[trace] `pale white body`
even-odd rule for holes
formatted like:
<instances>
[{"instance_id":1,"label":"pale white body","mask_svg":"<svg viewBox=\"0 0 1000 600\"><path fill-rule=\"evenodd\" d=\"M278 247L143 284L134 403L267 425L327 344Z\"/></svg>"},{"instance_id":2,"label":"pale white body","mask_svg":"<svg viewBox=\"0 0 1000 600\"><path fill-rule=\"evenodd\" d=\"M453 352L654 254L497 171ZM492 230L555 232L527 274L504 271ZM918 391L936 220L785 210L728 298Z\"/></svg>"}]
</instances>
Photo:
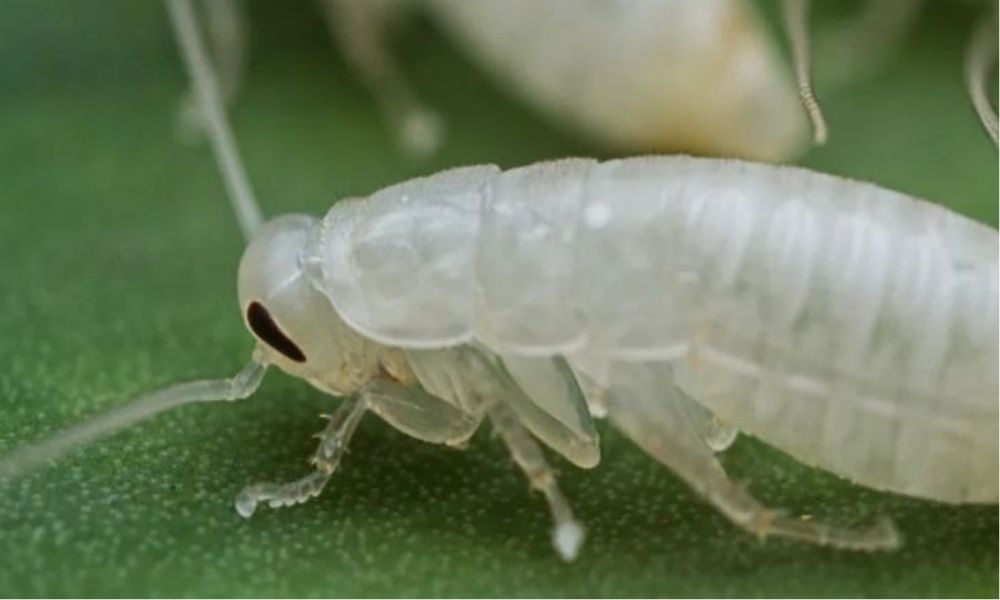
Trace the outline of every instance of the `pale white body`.
<instances>
[{"instance_id":1,"label":"pale white body","mask_svg":"<svg viewBox=\"0 0 1000 600\"><path fill-rule=\"evenodd\" d=\"M475 59L512 91L557 120L573 125L591 138L620 149L653 151L677 150L769 160L782 160L801 152L806 144L806 121L799 105L796 89L768 31L750 3L740 0L547 0L423 0L435 16Z\"/></svg>"},{"instance_id":2,"label":"pale white body","mask_svg":"<svg viewBox=\"0 0 1000 600\"><path fill-rule=\"evenodd\" d=\"M189 0L166 0L198 103L240 225L250 242L240 262L238 281L240 311L258 342L250 363L234 377L174 384L0 457L0 485L77 447L151 416L186 404L238 400L252 395L271 365L343 399L320 435L310 474L292 481L251 484L236 497L236 511L249 517L261 502L274 507L297 504L319 494L336 471L361 418L370 412L411 437L461 447L486 420L492 424L532 487L543 494L553 515L553 545L566 560L574 559L585 536L537 442L542 442L579 467L593 467L601 460L597 413L744 530L855 550L892 549L901 542L890 522L857 530L780 515L728 477L714 453L731 445L738 426L802 459L870 486L954 503L997 501L997 232L925 202L864 184L785 167L681 157L650 157L603 163L582 159L555 161L503 172L491 165L452 170L339 203L322 219L290 214L263 224L235 145Z\"/></svg>"},{"instance_id":3,"label":"pale white body","mask_svg":"<svg viewBox=\"0 0 1000 600\"><path fill-rule=\"evenodd\" d=\"M365 198L339 202L326 215L305 251L305 261L321 267L312 279L347 325L366 337L393 348L430 349L478 343L503 356L566 356L580 379L604 389L614 385L617 369L669 364L679 387L727 421L803 460L871 487L949 502L997 501L997 231L926 202L870 185L789 167L683 157L650 157L600 163L589 160L555 161L503 172L491 165L457 169L393 186Z\"/></svg>"},{"instance_id":4,"label":"pale white body","mask_svg":"<svg viewBox=\"0 0 1000 600\"><path fill-rule=\"evenodd\" d=\"M427 10L462 47L509 91L552 118L579 131L593 141L620 151L681 151L775 161L791 158L807 147L806 124L791 77L756 9L746 0L344 0L319 0L330 33L364 84L371 89L379 107L406 151L420 155L434 151L441 142L441 118L422 104L389 52L387 26L402 4L413 4ZM247 34L241 7L232 0L209 0L208 27L225 97L232 98L240 81Z\"/></svg>"}]
</instances>

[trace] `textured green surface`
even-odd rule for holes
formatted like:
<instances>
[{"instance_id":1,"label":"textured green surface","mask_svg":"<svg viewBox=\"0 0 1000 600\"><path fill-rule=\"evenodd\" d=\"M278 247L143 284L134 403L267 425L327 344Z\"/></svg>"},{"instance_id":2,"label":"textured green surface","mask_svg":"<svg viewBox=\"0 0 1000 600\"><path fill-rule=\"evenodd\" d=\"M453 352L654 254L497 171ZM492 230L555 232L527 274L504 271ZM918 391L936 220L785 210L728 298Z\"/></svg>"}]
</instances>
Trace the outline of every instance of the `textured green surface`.
<instances>
[{"instance_id":1,"label":"textured green surface","mask_svg":"<svg viewBox=\"0 0 1000 600\"><path fill-rule=\"evenodd\" d=\"M336 402L283 375L272 375L254 400L239 405L192 407L111 439L0 492L0 595L289 595L548 596L997 595L998 516L996 507L956 508L866 491L797 464L755 441L743 439L724 458L729 469L772 503L846 524L891 514L907 537L906 547L893 554L850 554L776 540L762 544L736 531L670 474L607 429L604 464L588 473L559 461L563 486L592 533L578 563L561 564L548 544L548 514L491 436L480 434L466 453L410 441L373 418L363 423L347 461L326 495L304 506L239 519L230 501L242 485L261 478L291 478L304 472L318 413ZM234 373L252 348L235 309L235 268L242 246L207 148L177 144L172 118L184 81L160 3L7 0L0 25L0 450L170 381ZM417 88L449 118L449 143L433 164L412 164L397 156L371 105L326 40L312 2L253 5L254 45L247 87L233 116L265 212L324 211L333 200L448 165L491 160L506 167L560 155L595 152L554 129L499 91L421 20L403 32L397 43ZM878 78L825 94L833 141L804 160L812 167L876 182L937 201L996 226L997 158L967 107L960 81L960 54L973 13L936 2L900 59Z\"/></svg>"}]
</instances>

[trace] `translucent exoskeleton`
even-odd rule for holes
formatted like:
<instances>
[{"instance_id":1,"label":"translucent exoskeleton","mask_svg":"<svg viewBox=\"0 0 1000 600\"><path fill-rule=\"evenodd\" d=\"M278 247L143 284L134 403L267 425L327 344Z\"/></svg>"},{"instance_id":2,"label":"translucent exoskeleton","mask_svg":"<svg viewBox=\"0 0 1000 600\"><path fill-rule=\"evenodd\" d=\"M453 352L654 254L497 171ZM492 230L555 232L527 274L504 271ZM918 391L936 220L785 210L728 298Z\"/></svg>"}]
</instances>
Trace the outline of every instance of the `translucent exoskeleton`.
<instances>
[{"instance_id":1,"label":"translucent exoskeleton","mask_svg":"<svg viewBox=\"0 0 1000 600\"><path fill-rule=\"evenodd\" d=\"M261 502L273 507L296 504L317 495L332 478L362 417L371 412L402 432L428 442L462 447L484 420L493 424L533 488L543 493L554 519L553 542L563 559L574 559L585 536L544 457L542 445L584 469L601 461L595 415L601 415L645 452L677 474L735 525L760 536L784 536L846 549L875 550L898 546L899 538L889 520L860 530L791 518L769 508L728 477L716 457L743 430L811 464L874 488L950 503L995 503L998 489L998 231L923 201L868 184L789 167L689 157L645 157L600 163L589 159L565 159L503 171L490 164L453 169L339 202L322 218L290 214L261 225L188 0L167 0L196 96L241 225L250 240L238 273L239 307L258 344L250 364L233 378L175 385L0 459L0 480L10 478L75 446L162 411L191 402L236 400L251 395L272 365L327 393L346 397L320 434L311 472L295 482L253 484L237 495L236 510L249 517Z\"/></svg>"}]
</instances>

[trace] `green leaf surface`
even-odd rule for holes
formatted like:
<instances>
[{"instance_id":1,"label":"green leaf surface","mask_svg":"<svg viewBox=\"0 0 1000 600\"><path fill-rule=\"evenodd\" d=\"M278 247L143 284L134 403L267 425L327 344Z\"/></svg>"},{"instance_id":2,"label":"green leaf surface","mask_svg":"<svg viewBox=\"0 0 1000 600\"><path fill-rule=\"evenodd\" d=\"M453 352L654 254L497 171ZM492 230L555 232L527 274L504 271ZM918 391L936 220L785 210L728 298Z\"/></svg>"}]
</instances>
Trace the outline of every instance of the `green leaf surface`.
<instances>
[{"instance_id":1,"label":"green leaf surface","mask_svg":"<svg viewBox=\"0 0 1000 600\"><path fill-rule=\"evenodd\" d=\"M463 452L420 444L373 418L363 422L347 459L326 494L306 505L239 518L231 501L243 485L261 479L289 479L305 473L319 414L338 402L285 375L273 374L253 400L227 406L193 406L134 428L0 490L0 596L997 596L998 512L995 506L954 507L865 490L796 462L756 440L742 438L723 458L729 470L772 504L839 523L861 523L881 514L894 517L906 539L903 550L886 554L854 554L778 540L759 541L736 530L673 476L605 426L603 465L585 472L557 460L563 487L590 533L579 561L564 565L549 546L549 518L496 439L484 432ZM235 373L253 348L235 305L235 270L243 246L208 148L179 143L173 119L185 82L164 10L159 2L7 0L0 26L0 452L171 381ZM324 211L337 199L458 163L494 162L506 167L569 154L602 155L532 112L487 78L425 19L406 24L394 44L415 87L448 118L449 136L443 152L426 164L401 158L367 96L328 41L314 3L252 3L253 44L245 89L232 118L266 214ZM930 7L899 58L876 77L832 90L821 89L831 129L830 145L810 152L803 164L919 195L997 226L997 156L966 103L961 78L961 55L976 12L969 4L929 3Z\"/></svg>"}]
</instances>

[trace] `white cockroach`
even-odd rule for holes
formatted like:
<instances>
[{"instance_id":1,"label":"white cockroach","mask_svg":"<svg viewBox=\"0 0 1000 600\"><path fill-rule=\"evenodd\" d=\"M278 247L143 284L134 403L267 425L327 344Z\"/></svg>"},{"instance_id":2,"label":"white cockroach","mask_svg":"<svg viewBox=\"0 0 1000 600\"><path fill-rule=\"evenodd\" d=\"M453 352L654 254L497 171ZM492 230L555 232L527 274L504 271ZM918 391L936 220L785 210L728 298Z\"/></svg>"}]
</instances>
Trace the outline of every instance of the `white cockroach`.
<instances>
[{"instance_id":1,"label":"white cockroach","mask_svg":"<svg viewBox=\"0 0 1000 600\"><path fill-rule=\"evenodd\" d=\"M605 146L620 151L679 151L776 161L792 158L806 149L806 129L793 82L771 34L752 4L743 0L511 0L423 0L431 15L461 44L469 56L516 94L544 113ZM329 4L345 4L350 0L322 0Z\"/></svg>"},{"instance_id":2,"label":"white cockroach","mask_svg":"<svg viewBox=\"0 0 1000 600\"><path fill-rule=\"evenodd\" d=\"M388 49L389 22L403 4L423 7L490 73L533 106L609 148L621 151L681 151L771 161L789 160L805 150L805 122L793 87L775 45L753 5L746 0L504 0L319 0L329 32L372 95L403 149L416 157L434 152L443 140L443 119L417 97ZM897 53L925 0L866 0L856 15L843 20L819 37L820 74L829 85L839 85L877 70ZM246 52L247 20L239 0L205 1L207 28L224 98L232 101L239 86ZM813 142L823 145L828 137L827 124L813 91L808 34L809 0L781 0L781 11L790 43L799 96L812 127ZM997 19L994 12L984 23L971 46L965 72L975 108L989 132L996 115L981 92L995 49L988 44ZM193 132L198 119L188 98L182 112L185 133Z\"/></svg>"},{"instance_id":3,"label":"white cockroach","mask_svg":"<svg viewBox=\"0 0 1000 600\"><path fill-rule=\"evenodd\" d=\"M493 424L533 486L545 494L555 522L553 543L566 560L575 557L583 536L537 441L584 469L601 460L594 416L601 415L739 526L756 534L786 536L842 548L871 550L895 547L900 540L889 521L858 531L779 515L728 478L714 454L730 445L738 430L753 434L797 458L870 487L950 503L994 503L998 492L998 231L929 203L868 184L794 168L692 157L646 157L605 162L571 158L502 171L491 164L453 169L339 202L322 218L290 214L261 225L188 0L167 0L201 110L239 219L251 241L239 264L239 307L258 344L250 364L233 378L174 385L0 460L0 479L10 478L89 440L178 405L249 397L271 365L344 400L321 435L312 473L295 482L251 485L237 496L236 509L248 517L262 501L274 507L299 503L319 493L335 471L362 416L370 411L418 440L463 445L485 418Z\"/></svg>"},{"instance_id":4,"label":"white cockroach","mask_svg":"<svg viewBox=\"0 0 1000 600\"><path fill-rule=\"evenodd\" d=\"M620 151L682 151L776 161L794 157L806 148L806 126L789 73L754 6L745 0L529 0L318 0L332 38L368 89L405 150L417 156L433 152L443 140L443 121L411 88L388 47L390 23L404 3L425 10L491 75L535 108L606 147ZM239 0L206 0L205 15L225 98L231 99L239 81L247 36Z\"/></svg>"}]
</instances>

